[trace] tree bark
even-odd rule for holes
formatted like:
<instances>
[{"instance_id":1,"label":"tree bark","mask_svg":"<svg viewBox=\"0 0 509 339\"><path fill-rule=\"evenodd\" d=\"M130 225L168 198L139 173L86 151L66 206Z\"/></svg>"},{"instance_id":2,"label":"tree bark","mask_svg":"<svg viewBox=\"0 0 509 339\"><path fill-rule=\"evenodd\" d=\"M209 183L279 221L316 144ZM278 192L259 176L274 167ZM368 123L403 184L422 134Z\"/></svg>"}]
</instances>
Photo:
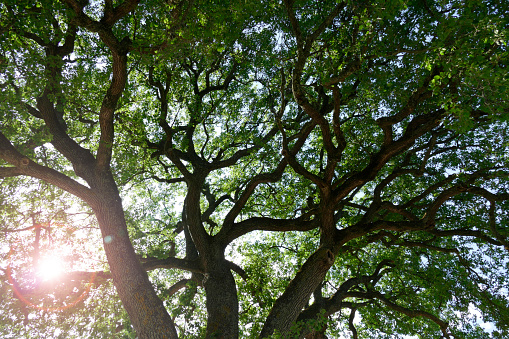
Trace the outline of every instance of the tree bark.
<instances>
[{"instance_id":1,"label":"tree bark","mask_svg":"<svg viewBox=\"0 0 509 339\"><path fill-rule=\"evenodd\" d=\"M238 301L236 283L224 257L224 247L219 239L210 236L205 230L201 219L202 213L200 207L200 195L205 179L206 170L198 167L193 175L188 177L188 193L185 200L185 212L184 221L188 228L190 234L186 236L186 246L188 250L192 246L192 254L196 251L205 271L203 278L203 284L206 294L206 306L208 315L207 322L206 338L238 338L239 330Z\"/></svg>"},{"instance_id":2,"label":"tree bark","mask_svg":"<svg viewBox=\"0 0 509 339\"><path fill-rule=\"evenodd\" d=\"M134 249L129 238L121 201L115 185L110 183L96 190L100 198L92 207L96 215L102 234L104 246L115 287L126 310L139 339L149 339L178 338L174 323L152 286L147 274L136 257Z\"/></svg>"},{"instance_id":3,"label":"tree bark","mask_svg":"<svg viewBox=\"0 0 509 339\"><path fill-rule=\"evenodd\" d=\"M276 302L268 316L261 332L260 338L265 338L273 334L276 329L280 334L287 335L312 294L323 280L327 272L334 262L334 255L330 248L322 247L312 254L299 271L281 296Z\"/></svg>"},{"instance_id":4,"label":"tree bark","mask_svg":"<svg viewBox=\"0 0 509 339\"><path fill-rule=\"evenodd\" d=\"M238 300L235 280L225 261L220 262L214 269L205 275L204 284L206 295L206 304L208 316L206 338L220 338L231 339L238 338L239 334L239 329L238 324L239 320L238 307Z\"/></svg>"}]
</instances>

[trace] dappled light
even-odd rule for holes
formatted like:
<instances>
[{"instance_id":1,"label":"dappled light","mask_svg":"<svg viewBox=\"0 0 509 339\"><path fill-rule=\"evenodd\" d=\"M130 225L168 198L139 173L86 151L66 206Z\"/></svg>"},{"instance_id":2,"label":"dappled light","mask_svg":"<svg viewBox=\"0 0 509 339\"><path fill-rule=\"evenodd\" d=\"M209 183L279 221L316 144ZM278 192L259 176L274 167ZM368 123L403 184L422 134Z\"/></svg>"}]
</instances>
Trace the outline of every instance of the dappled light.
<instances>
[{"instance_id":1,"label":"dappled light","mask_svg":"<svg viewBox=\"0 0 509 339\"><path fill-rule=\"evenodd\" d=\"M0 0L0 296L0 338L114 338L323 338L386 339L393 338L496 339L509 338L509 149L508 4L498 0L355 1L349 0L212 0L96 0L28 1Z\"/></svg>"}]
</instances>

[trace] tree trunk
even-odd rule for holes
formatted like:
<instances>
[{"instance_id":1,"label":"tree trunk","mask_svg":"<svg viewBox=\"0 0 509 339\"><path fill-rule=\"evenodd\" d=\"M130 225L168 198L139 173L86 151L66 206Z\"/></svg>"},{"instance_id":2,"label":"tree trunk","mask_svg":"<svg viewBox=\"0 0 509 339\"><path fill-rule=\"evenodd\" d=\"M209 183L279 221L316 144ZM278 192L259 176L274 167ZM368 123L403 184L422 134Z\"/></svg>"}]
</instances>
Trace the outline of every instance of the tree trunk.
<instances>
[{"instance_id":1,"label":"tree trunk","mask_svg":"<svg viewBox=\"0 0 509 339\"><path fill-rule=\"evenodd\" d=\"M206 338L218 338L233 339L238 338L239 332L238 323L239 319L238 308L238 300L235 280L230 270L223 259L222 262L216 265L214 269L205 275L204 284L206 295L206 304L208 316L207 325L207 331Z\"/></svg>"},{"instance_id":2,"label":"tree trunk","mask_svg":"<svg viewBox=\"0 0 509 339\"><path fill-rule=\"evenodd\" d=\"M321 247L309 257L295 277L290 283L281 297L278 298L267 318L261 333L260 338L264 338L273 334L275 330L284 336L289 334L290 329L297 319L300 313L308 301L311 295L323 280L327 272L334 262L334 255L329 248Z\"/></svg>"},{"instance_id":3,"label":"tree trunk","mask_svg":"<svg viewBox=\"0 0 509 339\"><path fill-rule=\"evenodd\" d=\"M102 191L99 195L101 201L93 207L101 229L104 246L115 287L126 310L139 339L147 339L178 338L174 324L163 304L156 294L145 271L136 256L128 235L121 199L115 189L106 192Z\"/></svg>"}]
</instances>

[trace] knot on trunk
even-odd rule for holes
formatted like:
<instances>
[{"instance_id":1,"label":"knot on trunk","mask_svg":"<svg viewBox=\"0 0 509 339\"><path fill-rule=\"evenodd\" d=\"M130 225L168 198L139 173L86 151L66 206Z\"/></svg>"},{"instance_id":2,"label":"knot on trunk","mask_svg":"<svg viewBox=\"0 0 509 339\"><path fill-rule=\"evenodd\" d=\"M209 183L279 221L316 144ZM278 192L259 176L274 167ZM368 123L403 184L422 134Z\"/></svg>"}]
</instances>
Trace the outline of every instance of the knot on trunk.
<instances>
[{"instance_id":1,"label":"knot on trunk","mask_svg":"<svg viewBox=\"0 0 509 339\"><path fill-rule=\"evenodd\" d=\"M327 262L329 266L332 266L334 262L335 258L334 254L333 253L330 249L327 249L326 254L327 258Z\"/></svg>"},{"instance_id":2,"label":"knot on trunk","mask_svg":"<svg viewBox=\"0 0 509 339\"><path fill-rule=\"evenodd\" d=\"M30 161L28 158L22 158L20 161L20 166L25 167L29 165Z\"/></svg>"}]
</instances>

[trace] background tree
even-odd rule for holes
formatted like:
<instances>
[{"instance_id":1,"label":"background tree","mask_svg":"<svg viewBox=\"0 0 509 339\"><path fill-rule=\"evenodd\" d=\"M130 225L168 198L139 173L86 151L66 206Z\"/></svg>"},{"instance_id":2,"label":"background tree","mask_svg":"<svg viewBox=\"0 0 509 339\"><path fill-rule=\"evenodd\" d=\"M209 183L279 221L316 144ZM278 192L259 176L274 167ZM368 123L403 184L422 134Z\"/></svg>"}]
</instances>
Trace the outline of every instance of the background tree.
<instances>
[{"instance_id":1,"label":"background tree","mask_svg":"<svg viewBox=\"0 0 509 339\"><path fill-rule=\"evenodd\" d=\"M0 5L1 59L0 142L3 246L2 289L13 297L2 302L10 312L1 322L19 321L7 334L27 333L32 318L53 329L61 318L62 328L53 335L102 336L134 336L131 325L139 338L216 337L337 337L343 334L367 338L417 334L424 338L460 338L503 337L508 335L508 176L507 5L498 1L282 1L215 2L211 1L120 1L88 2L75 0L27 2L3 0ZM44 288L36 268L44 251L54 251L58 240L76 251L65 279ZM90 256L101 262L101 250L86 247L99 244L101 237L107 266L91 265ZM497 329L487 334L474 317L477 312ZM106 317L94 305L101 293L111 316ZM74 308L73 297L89 288L89 298ZM96 318L98 325L92 330L74 320ZM111 280L130 320L116 304ZM61 311L56 305L73 305Z\"/></svg>"}]
</instances>

